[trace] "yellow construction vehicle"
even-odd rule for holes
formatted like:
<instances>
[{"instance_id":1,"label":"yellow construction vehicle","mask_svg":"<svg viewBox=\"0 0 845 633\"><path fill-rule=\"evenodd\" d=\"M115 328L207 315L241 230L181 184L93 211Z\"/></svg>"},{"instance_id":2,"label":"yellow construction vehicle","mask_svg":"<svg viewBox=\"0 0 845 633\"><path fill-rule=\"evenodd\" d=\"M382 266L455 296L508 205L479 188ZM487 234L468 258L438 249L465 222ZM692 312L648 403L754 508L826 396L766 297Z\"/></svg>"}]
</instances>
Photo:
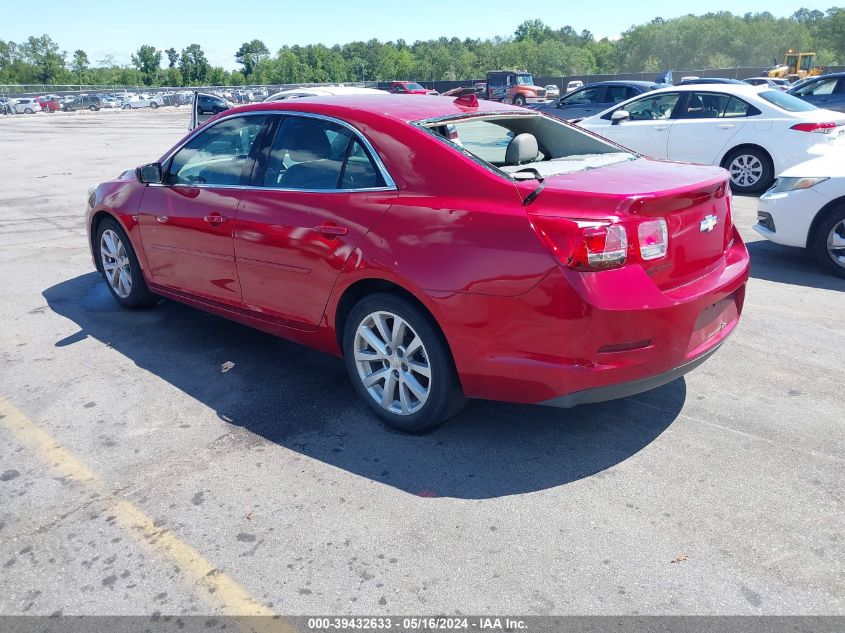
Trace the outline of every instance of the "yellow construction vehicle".
<instances>
[{"instance_id":1,"label":"yellow construction vehicle","mask_svg":"<svg viewBox=\"0 0 845 633\"><path fill-rule=\"evenodd\" d=\"M793 81L807 77L821 75L823 70L819 67L812 64L815 56L815 52L804 52L796 53L791 49L784 54L784 62L781 66L776 63L769 69L767 73L769 77L785 77Z\"/></svg>"}]
</instances>

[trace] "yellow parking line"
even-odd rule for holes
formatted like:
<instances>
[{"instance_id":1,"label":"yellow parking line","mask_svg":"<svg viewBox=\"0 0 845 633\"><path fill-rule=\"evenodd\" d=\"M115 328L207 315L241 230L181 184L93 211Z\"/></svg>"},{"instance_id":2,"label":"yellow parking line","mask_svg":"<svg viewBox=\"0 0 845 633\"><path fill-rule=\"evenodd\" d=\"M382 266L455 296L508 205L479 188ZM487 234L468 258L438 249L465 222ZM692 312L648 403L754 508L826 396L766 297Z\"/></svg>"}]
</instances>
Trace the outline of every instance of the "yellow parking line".
<instances>
[{"instance_id":1,"label":"yellow parking line","mask_svg":"<svg viewBox=\"0 0 845 633\"><path fill-rule=\"evenodd\" d=\"M206 589L201 593L225 615L240 616L259 616L272 617L276 614L250 595L240 584L216 567L196 550L168 530L156 526L151 518L129 501L118 499L112 501L111 511L122 528L138 541L179 566L196 585ZM108 489L97 475L75 457L47 433L34 424L6 398L0 396L0 424L9 430L16 439L57 472L61 476L110 495ZM274 619L256 621L243 621L251 629L263 629L278 632L289 629L284 623Z\"/></svg>"}]
</instances>

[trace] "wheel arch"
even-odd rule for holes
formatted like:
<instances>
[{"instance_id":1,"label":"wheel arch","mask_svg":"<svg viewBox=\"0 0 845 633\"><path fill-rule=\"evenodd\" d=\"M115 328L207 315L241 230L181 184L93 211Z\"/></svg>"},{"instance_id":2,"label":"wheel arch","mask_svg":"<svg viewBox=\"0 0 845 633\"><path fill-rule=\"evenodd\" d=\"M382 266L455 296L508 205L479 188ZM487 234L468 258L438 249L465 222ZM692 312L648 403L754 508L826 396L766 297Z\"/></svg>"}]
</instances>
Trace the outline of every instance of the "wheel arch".
<instances>
[{"instance_id":1,"label":"wheel arch","mask_svg":"<svg viewBox=\"0 0 845 633\"><path fill-rule=\"evenodd\" d=\"M824 221L828 216L838 209L845 207L845 196L842 196L827 203L817 212L810 225L808 232L806 243L806 247L809 248L812 246L814 235L820 223Z\"/></svg>"},{"instance_id":2,"label":"wheel arch","mask_svg":"<svg viewBox=\"0 0 845 633\"><path fill-rule=\"evenodd\" d=\"M89 233L89 244L94 261L96 269L102 273L102 264L97 254L96 238L99 226L102 221L108 218L115 220L125 232L137 256L138 256L138 248L132 242L129 228L119 215L115 214L103 209L101 209L92 214ZM139 256L139 262L143 260Z\"/></svg>"},{"instance_id":3,"label":"wheel arch","mask_svg":"<svg viewBox=\"0 0 845 633\"><path fill-rule=\"evenodd\" d=\"M354 305L365 296L376 293L386 293L395 295L407 301L421 312L429 321L432 326L442 337L448 351L453 368L456 368L454 355L449 339L431 307L414 293L395 281L379 277L367 277L355 281L345 288L339 298L333 316L334 328L337 345L343 356L343 334L347 319Z\"/></svg>"},{"instance_id":4,"label":"wheel arch","mask_svg":"<svg viewBox=\"0 0 845 633\"><path fill-rule=\"evenodd\" d=\"M726 169L728 168L727 161L728 157L735 151L743 149L756 149L761 151L765 154L771 165L774 171L774 163L772 155L770 151L761 145L754 143L742 143L728 149L723 155L719 163L719 166Z\"/></svg>"}]
</instances>

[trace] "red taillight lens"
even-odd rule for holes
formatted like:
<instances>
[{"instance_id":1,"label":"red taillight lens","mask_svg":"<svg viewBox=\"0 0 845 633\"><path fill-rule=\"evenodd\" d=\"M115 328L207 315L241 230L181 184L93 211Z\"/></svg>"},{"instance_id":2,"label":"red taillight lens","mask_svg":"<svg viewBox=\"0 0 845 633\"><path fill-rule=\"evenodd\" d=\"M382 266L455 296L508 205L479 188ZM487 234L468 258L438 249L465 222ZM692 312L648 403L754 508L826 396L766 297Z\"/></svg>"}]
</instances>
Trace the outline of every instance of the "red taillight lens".
<instances>
[{"instance_id":1,"label":"red taillight lens","mask_svg":"<svg viewBox=\"0 0 845 633\"><path fill-rule=\"evenodd\" d=\"M791 129L798 131L826 134L830 134L837 128L837 124L833 122L825 122L821 123L802 123L793 125Z\"/></svg>"},{"instance_id":2,"label":"red taillight lens","mask_svg":"<svg viewBox=\"0 0 845 633\"><path fill-rule=\"evenodd\" d=\"M543 216L533 216L530 221L541 240L560 263L575 270L603 270L623 266L627 259L628 246L627 233L624 226L612 223Z\"/></svg>"}]
</instances>

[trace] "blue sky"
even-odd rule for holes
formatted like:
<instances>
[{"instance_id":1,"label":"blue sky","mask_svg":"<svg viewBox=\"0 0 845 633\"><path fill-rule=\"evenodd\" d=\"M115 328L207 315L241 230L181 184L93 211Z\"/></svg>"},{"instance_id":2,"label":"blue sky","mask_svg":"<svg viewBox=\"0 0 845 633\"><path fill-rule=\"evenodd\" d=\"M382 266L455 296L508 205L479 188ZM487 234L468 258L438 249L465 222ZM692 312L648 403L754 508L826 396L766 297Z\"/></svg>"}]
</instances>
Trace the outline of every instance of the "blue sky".
<instances>
[{"instance_id":1,"label":"blue sky","mask_svg":"<svg viewBox=\"0 0 845 633\"><path fill-rule=\"evenodd\" d=\"M838 3L828 0L820 4L780 0L708 1L699 9L677 0L581 2L561 0L487 0L483 2L464 0L387 1L321 0L291 2L278 0L227 2L184 0L120 0L71 2L55 0L18 1L4 0L0 13L0 39L20 42L30 35L49 34L65 50L84 49L93 63L111 53L119 63L128 63L130 54L146 43L163 50L172 46L179 50L191 43L200 43L212 64L235 69L234 53L244 41L259 38L274 52L283 45L316 43L333 44L376 38L383 41L402 38L409 42L439 37L488 37L510 35L522 20L538 18L555 28L569 24L579 31L586 29L599 36L615 37L629 27L658 17L669 18L693 12L730 11L737 13L768 11L777 16L790 15L801 6L823 10Z\"/></svg>"}]
</instances>

